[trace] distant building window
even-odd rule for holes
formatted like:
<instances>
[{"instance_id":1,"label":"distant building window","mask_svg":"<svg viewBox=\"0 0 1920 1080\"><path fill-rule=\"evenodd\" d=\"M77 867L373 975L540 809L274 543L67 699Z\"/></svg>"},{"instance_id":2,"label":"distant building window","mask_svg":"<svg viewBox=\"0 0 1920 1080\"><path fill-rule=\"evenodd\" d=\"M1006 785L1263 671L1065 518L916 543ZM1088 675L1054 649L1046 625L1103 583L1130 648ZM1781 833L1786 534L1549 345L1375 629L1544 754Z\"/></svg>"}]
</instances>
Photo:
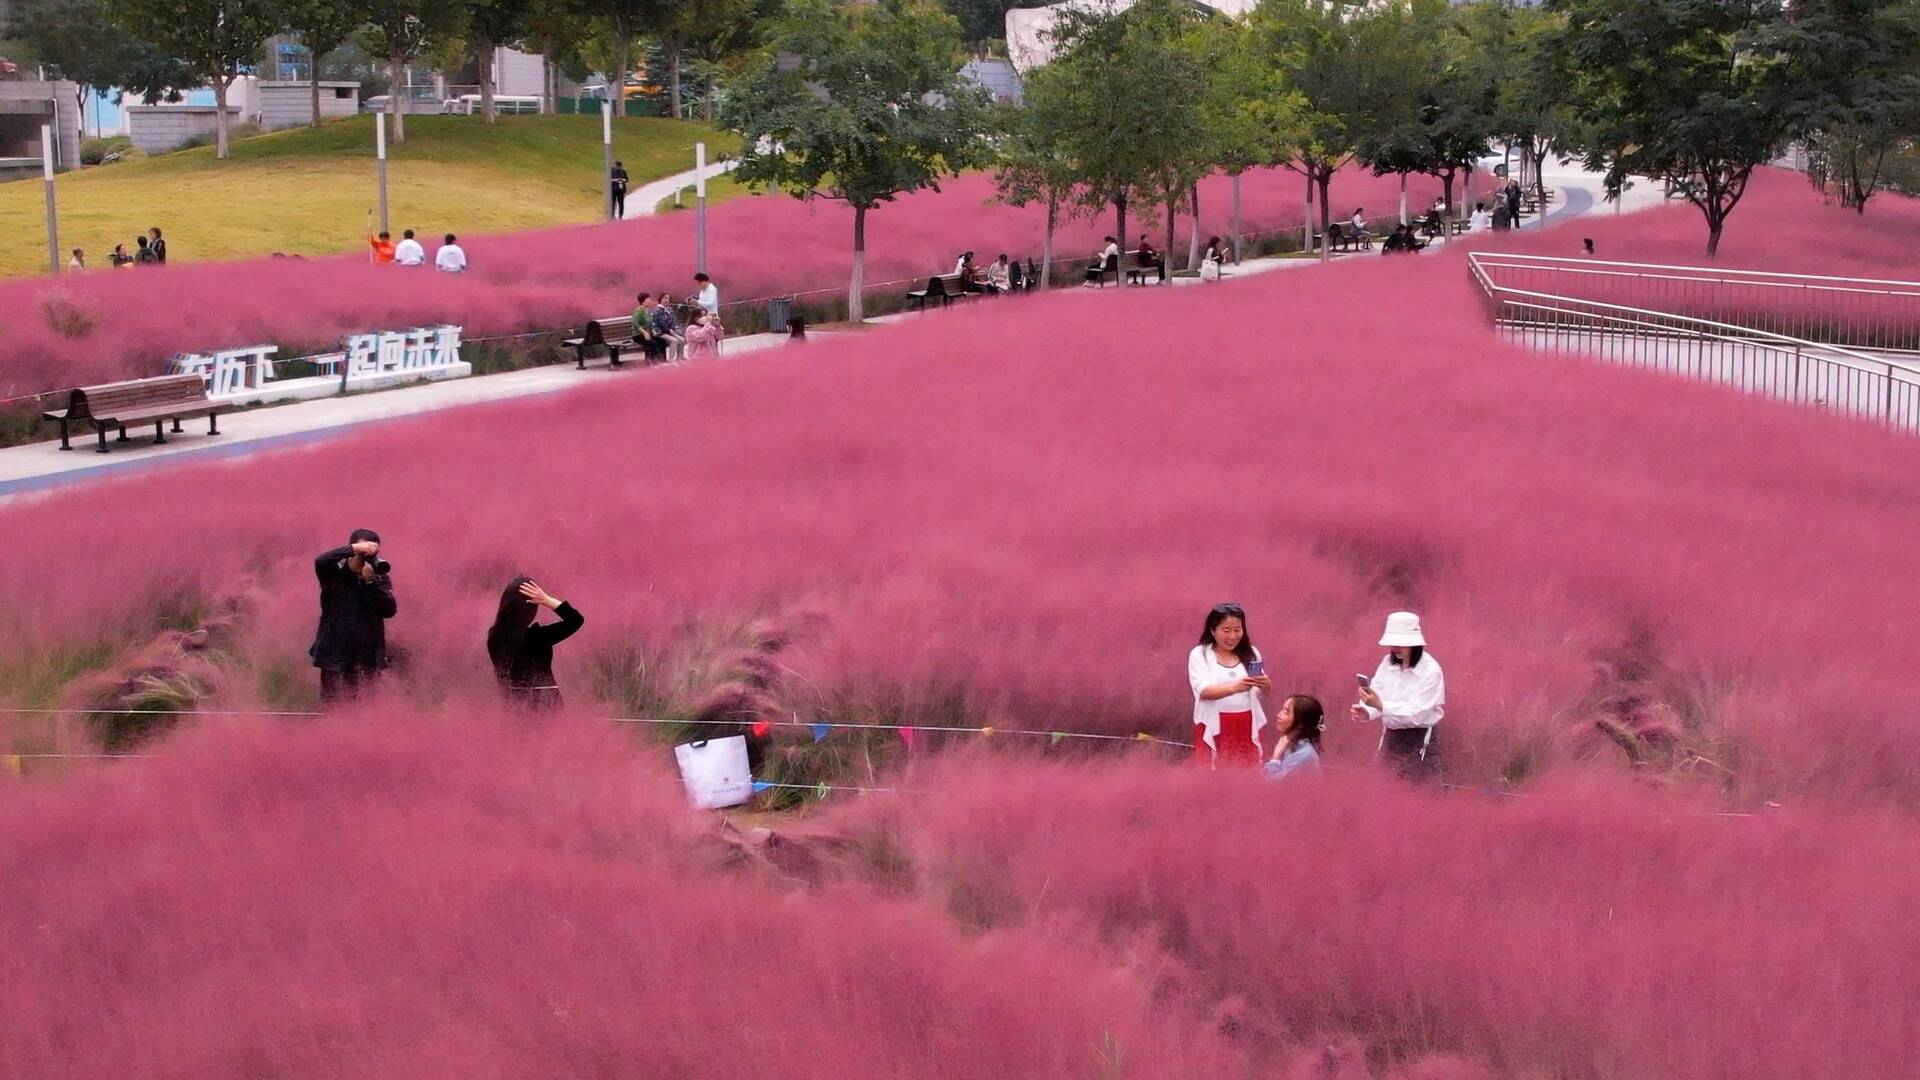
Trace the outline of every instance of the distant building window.
<instances>
[{"instance_id":1,"label":"distant building window","mask_svg":"<svg viewBox=\"0 0 1920 1080\"><path fill-rule=\"evenodd\" d=\"M331 90L335 99L347 99L354 96L354 88L350 87L336 87Z\"/></svg>"}]
</instances>

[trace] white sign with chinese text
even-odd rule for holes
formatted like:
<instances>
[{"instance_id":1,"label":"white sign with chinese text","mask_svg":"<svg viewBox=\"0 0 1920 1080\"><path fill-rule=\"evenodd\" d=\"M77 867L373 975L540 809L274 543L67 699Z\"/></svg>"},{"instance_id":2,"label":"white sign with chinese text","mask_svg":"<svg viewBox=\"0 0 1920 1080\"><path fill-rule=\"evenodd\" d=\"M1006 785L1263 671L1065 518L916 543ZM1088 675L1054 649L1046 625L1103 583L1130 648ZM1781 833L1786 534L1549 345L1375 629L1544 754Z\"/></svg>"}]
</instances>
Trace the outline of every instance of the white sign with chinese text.
<instances>
[{"instance_id":1,"label":"white sign with chinese text","mask_svg":"<svg viewBox=\"0 0 1920 1080\"><path fill-rule=\"evenodd\" d=\"M201 375L206 381L209 398L234 404L323 397L351 390L398 385L420 379L455 378L471 374L471 367L460 359L461 326L444 325L410 330L347 335L341 352L294 359L310 362L318 374L295 378L278 377L275 367L276 346L261 345L206 354L184 354L173 360L174 373Z\"/></svg>"}]
</instances>

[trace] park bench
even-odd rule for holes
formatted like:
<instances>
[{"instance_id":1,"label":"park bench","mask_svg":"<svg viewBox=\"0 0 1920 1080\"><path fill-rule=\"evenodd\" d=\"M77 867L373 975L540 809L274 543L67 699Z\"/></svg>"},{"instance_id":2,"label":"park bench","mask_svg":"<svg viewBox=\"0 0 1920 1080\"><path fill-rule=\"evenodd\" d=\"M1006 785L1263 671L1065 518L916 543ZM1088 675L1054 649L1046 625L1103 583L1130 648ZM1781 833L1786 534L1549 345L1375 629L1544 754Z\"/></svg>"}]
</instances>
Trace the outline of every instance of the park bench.
<instances>
[{"instance_id":1,"label":"park bench","mask_svg":"<svg viewBox=\"0 0 1920 1080\"><path fill-rule=\"evenodd\" d=\"M1165 283L1167 277L1166 270L1166 262L1164 256L1152 261L1146 260L1139 249L1125 253L1124 257L1127 268L1125 277L1128 283L1145 285L1145 275L1149 270L1155 273L1157 283Z\"/></svg>"},{"instance_id":2,"label":"park bench","mask_svg":"<svg viewBox=\"0 0 1920 1080\"><path fill-rule=\"evenodd\" d=\"M1327 235L1331 250L1337 252L1345 250L1355 252L1372 249L1372 238L1368 233L1351 231L1348 227L1336 222L1328 225Z\"/></svg>"},{"instance_id":3,"label":"park bench","mask_svg":"<svg viewBox=\"0 0 1920 1080\"><path fill-rule=\"evenodd\" d=\"M927 303L938 300L943 307L958 299L963 299L973 295L980 295L977 291L969 289L959 273L929 277L925 288L906 292L906 299L917 310L922 310Z\"/></svg>"},{"instance_id":4,"label":"park bench","mask_svg":"<svg viewBox=\"0 0 1920 1080\"><path fill-rule=\"evenodd\" d=\"M106 428L118 427L118 441L129 441L127 423L142 424L151 421L155 426L155 444L165 444L164 424L171 420L173 433L181 433L180 420L208 416L210 435L218 435L217 415L225 406L209 399L204 378L197 374L181 374L73 389L68 394L67 408L45 412L42 418L60 423L61 450L72 450L69 438L72 423L85 420L94 424L99 438L97 452L108 453Z\"/></svg>"},{"instance_id":5,"label":"park bench","mask_svg":"<svg viewBox=\"0 0 1920 1080\"><path fill-rule=\"evenodd\" d=\"M590 320L578 336L565 339L564 344L575 349L578 368L584 371L589 354L597 349L607 352L612 369L622 366L621 353L624 349L642 346L633 338L630 316Z\"/></svg>"}]
</instances>

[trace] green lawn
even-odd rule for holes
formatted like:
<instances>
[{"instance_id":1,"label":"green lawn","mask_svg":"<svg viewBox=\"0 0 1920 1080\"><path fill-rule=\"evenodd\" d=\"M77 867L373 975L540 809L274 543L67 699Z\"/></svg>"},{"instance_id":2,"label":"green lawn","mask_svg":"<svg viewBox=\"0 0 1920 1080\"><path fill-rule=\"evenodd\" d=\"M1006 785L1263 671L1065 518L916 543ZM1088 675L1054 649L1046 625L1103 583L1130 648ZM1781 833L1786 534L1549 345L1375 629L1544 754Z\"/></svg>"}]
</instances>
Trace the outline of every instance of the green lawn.
<instances>
[{"instance_id":1,"label":"green lawn","mask_svg":"<svg viewBox=\"0 0 1920 1080\"><path fill-rule=\"evenodd\" d=\"M285 252L314 255L361 249L368 213L377 207L372 116L360 116L234 141L231 160L218 162L209 146L62 174L57 183L62 248L84 247L90 264L104 268L111 247L157 224L168 237L170 261L188 262ZM492 128L473 116L407 116L408 141L389 145L390 218L395 232L410 226L427 235L503 231L599 220L602 185L598 116L504 116ZM637 184L692 167L694 142L707 141L710 156L731 153L738 141L703 125L653 118L628 118L614 122L615 152ZM43 187L35 181L0 184L0 277L45 271Z\"/></svg>"}]
</instances>

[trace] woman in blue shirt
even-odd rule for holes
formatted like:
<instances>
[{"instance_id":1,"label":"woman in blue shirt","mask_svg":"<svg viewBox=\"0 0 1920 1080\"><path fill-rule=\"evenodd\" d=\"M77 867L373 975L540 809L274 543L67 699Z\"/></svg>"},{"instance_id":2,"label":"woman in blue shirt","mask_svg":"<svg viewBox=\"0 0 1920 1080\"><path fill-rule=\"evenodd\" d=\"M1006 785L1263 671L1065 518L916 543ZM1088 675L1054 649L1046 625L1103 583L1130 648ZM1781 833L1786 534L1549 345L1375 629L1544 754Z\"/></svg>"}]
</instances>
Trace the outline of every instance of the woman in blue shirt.
<instances>
[{"instance_id":1,"label":"woman in blue shirt","mask_svg":"<svg viewBox=\"0 0 1920 1080\"><path fill-rule=\"evenodd\" d=\"M1320 767L1319 743L1324 727L1324 711L1320 702L1311 695L1298 694L1289 697L1283 702L1275 721L1281 733L1271 757L1264 767L1268 779L1280 779L1296 772L1317 773Z\"/></svg>"}]
</instances>

